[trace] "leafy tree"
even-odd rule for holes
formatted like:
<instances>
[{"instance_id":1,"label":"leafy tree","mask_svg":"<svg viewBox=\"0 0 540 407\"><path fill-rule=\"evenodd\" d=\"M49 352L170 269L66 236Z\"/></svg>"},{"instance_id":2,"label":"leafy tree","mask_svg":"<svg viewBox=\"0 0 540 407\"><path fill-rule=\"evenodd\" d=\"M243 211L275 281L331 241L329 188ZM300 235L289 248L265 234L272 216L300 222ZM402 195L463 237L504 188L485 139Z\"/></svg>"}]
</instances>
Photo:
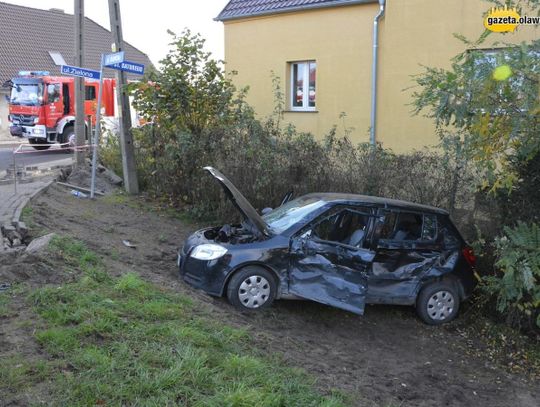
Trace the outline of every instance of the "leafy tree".
<instances>
[{"instance_id":1,"label":"leafy tree","mask_svg":"<svg viewBox=\"0 0 540 407\"><path fill-rule=\"evenodd\" d=\"M160 61L161 69L150 73L142 82L131 84L131 91L134 97L134 106L144 117L160 126L161 129L177 131L188 131L194 134L200 134L205 129L220 123L231 122L242 109L246 107L243 101L244 91L237 92L230 78L224 71L222 62L212 59L210 53L204 51L205 40L198 34L193 34L187 29L179 36L169 30L172 37L171 49L166 57Z\"/></svg>"},{"instance_id":2,"label":"leafy tree","mask_svg":"<svg viewBox=\"0 0 540 407\"><path fill-rule=\"evenodd\" d=\"M497 309L510 323L519 325L523 320L535 323L540 328L540 289L538 227L533 221L538 218L538 191L540 187L540 73L540 39L517 45L498 42L499 49L485 48L487 39L497 34L486 31L474 42L456 34L469 49L453 58L449 70L427 67L424 73L415 78L420 89L414 93L414 105L416 113L424 112L435 121L443 150L454 158L458 169L470 163L480 170L481 178L480 186L497 198L504 223L515 227L503 227L502 236L494 240L494 274L485 280L484 291L496 298ZM517 6L521 15L540 14L540 0L523 0L516 2L506 2L509 7ZM491 1L497 6L504 6L501 1Z\"/></svg>"},{"instance_id":3,"label":"leafy tree","mask_svg":"<svg viewBox=\"0 0 540 407\"><path fill-rule=\"evenodd\" d=\"M519 165L534 158L540 151L540 87L540 39L517 46L500 42L497 51L482 49L487 39L496 34L486 31L474 43L457 34L466 45L468 50L453 57L450 69L428 68L415 79L420 88L414 95L414 105L416 113L425 112L434 119L442 141L446 142L449 126L459 130L461 147L467 158L476 163L486 176L482 186L495 191L499 189L511 190L519 181L517 170ZM538 14L540 7L538 0L523 0L516 5Z\"/></svg>"}]
</instances>

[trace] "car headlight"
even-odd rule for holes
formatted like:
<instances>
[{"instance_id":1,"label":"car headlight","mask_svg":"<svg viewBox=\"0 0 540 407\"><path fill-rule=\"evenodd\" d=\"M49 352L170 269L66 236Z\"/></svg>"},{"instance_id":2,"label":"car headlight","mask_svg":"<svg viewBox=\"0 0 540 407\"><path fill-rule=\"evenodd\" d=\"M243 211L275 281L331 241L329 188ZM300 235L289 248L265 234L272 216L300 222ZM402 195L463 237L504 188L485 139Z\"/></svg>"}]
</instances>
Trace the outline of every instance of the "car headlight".
<instances>
[{"instance_id":1,"label":"car headlight","mask_svg":"<svg viewBox=\"0 0 540 407\"><path fill-rule=\"evenodd\" d=\"M191 253L190 257L200 260L213 260L222 257L227 251L227 249L219 245L211 244L201 244L203 245L196 246Z\"/></svg>"}]
</instances>

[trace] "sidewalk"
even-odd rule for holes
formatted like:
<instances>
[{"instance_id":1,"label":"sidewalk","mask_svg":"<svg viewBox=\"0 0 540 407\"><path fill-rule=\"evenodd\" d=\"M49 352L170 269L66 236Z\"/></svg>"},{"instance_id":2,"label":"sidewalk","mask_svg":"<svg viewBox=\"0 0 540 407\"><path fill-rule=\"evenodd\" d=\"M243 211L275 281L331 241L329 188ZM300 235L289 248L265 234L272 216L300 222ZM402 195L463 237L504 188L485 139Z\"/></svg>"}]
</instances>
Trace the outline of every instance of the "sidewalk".
<instances>
[{"instance_id":1,"label":"sidewalk","mask_svg":"<svg viewBox=\"0 0 540 407\"><path fill-rule=\"evenodd\" d=\"M21 144L28 144L28 139L24 138L19 139L19 138L12 137L12 139L10 140L0 140L0 148L5 148L16 147L20 145Z\"/></svg>"},{"instance_id":2,"label":"sidewalk","mask_svg":"<svg viewBox=\"0 0 540 407\"><path fill-rule=\"evenodd\" d=\"M19 247L27 232L26 225L20 221L21 214L28 201L45 189L57 177L60 168L71 166L72 162L72 156L51 161L23 166L25 167L23 178L18 178L16 189L13 183L13 179L4 171L0 171L0 176L4 176L0 181L0 254L10 249L10 244L14 249L16 245L13 242L16 235Z\"/></svg>"},{"instance_id":3,"label":"sidewalk","mask_svg":"<svg viewBox=\"0 0 540 407\"><path fill-rule=\"evenodd\" d=\"M0 185L0 225L3 225L7 223L11 224L12 219L15 214L15 210L20 203L26 200L35 192L49 183L54 177L53 173L48 177L44 177L41 179L34 182L21 184L17 184L17 193L15 196L13 184L4 185Z\"/></svg>"},{"instance_id":4,"label":"sidewalk","mask_svg":"<svg viewBox=\"0 0 540 407\"><path fill-rule=\"evenodd\" d=\"M15 194L13 185L0 185L0 227L5 231L14 228L19 229L19 221L22 210L29 200L52 182L55 176L53 173L50 176L44 177L34 182L17 185L17 193ZM0 231L0 253L5 250L2 231Z\"/></svg>"}]
</instances>

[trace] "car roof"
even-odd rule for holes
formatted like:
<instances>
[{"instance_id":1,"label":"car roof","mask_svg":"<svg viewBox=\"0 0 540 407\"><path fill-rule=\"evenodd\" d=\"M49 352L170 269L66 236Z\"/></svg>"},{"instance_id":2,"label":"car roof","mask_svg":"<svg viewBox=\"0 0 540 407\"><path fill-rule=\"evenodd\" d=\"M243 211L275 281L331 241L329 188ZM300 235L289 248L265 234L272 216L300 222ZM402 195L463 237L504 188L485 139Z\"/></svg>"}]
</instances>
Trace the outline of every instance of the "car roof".
<instances>
[{"instance_id":1,"label":"car roof","mask_svg":"<svg viewBox=\"0 0 540 407\"><path fill-rule=\"evenodd\" d=\"M384 207L406 209L417 211L437 213L437 214L448 215L448 211L432 206L419 204L407 201L380 197L356 194L338 193L313 193L303 196L305 197L313 198L332 203L348 203L371 204Z\"/></svg>"}]
</instances>

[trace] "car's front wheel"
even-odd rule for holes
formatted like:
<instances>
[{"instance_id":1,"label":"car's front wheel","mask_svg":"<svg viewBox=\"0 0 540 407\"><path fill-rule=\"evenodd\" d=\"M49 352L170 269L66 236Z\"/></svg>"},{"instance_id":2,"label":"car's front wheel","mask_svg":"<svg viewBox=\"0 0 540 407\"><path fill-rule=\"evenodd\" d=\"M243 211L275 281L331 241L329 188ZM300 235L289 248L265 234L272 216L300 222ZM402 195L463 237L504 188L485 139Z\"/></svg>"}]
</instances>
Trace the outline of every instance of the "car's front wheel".
<instances>
[{"instance_id":1,"label":"car's front wheel","mask_svg":"<svg viewBox=\"0 0 540 407\"><path fill-rule=\"evenodd\" d=\"M449 282L436 282L424 287L420 293L417 299L416 309L419 316L425 323L432 325L438 325L452 321L457 315L459 309L460 301L457 290Z\"/></svg>"},{"instance_id":2,"label":"car's front wheel","mask_svg":"<svg viewBox=\"0 0 540 407\"><path fill-rule=\"evenodd\" d=\"M44 140L33 138L28 138L29 142L35 150L46 150L50 148L50 145L45 145L48 144L45 140Z\"/></svg>"},{"instance_id":3,"label":"car's front wheel","mask_svg":"<svg viewBox=\"0 0 540 407\"><path fill-rule=\"evenodd\" d=\"M229 282L227 290L227 296L231 304L242 310L252 311L265 308L270 306L276 297L277 286L274 276L267 270L261 267L253 266L247 266L234 274Z\"/></svg>"}]
</instances>

